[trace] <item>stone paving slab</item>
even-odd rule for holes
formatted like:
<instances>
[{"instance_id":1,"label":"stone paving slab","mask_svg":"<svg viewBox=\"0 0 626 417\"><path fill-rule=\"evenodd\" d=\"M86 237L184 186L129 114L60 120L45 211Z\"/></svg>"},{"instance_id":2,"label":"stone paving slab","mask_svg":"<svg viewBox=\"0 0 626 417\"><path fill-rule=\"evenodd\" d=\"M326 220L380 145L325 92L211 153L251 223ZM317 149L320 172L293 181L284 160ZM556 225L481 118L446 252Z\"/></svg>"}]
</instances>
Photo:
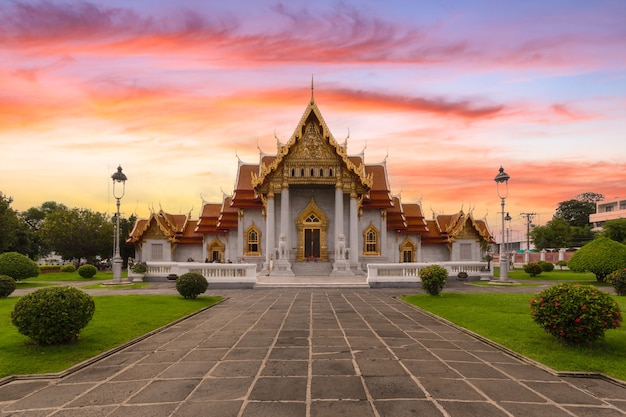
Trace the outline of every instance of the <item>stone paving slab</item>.
<instances>
[{"instance_id":1,"label":"stone paving slab","mask_svg":"<svg viewBox=\"0 0 626 417\"><path fill-rule=\"evenodd\" d=\"M626 388L600 379L559 377L406 304L394 298L407 290L331 289L302 288L262 290L224 290L226 301L109 356L63 378L44 380L15 380L0 387L0 416L27 417L115 416L188 417L194 416L255 417L416 416L451 417L612 416L626 416Z\"/></svg>"}]
</instances>

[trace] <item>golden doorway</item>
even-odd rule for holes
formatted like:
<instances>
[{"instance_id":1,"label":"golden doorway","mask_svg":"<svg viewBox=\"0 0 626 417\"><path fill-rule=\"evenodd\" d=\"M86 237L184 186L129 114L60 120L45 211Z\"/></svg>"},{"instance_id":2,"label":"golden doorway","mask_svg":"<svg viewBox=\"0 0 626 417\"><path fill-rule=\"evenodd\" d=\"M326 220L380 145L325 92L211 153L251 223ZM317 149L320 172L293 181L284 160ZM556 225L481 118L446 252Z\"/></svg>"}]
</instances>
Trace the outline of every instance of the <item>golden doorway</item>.
<instances>
[{"instance_id":1,"label":"golden doorway","mask_svg":"<svg viewBox=\"0 0 626 417\"><path fill-rule=\"evenodd\" d=\"M298 244L296 256L296 261L317 260L328 262L328 250L327 237L328 219L324 212L319 208L312 198L308 205L302 210L297 218L298 240Z\"/></svg>"}]
</instances>

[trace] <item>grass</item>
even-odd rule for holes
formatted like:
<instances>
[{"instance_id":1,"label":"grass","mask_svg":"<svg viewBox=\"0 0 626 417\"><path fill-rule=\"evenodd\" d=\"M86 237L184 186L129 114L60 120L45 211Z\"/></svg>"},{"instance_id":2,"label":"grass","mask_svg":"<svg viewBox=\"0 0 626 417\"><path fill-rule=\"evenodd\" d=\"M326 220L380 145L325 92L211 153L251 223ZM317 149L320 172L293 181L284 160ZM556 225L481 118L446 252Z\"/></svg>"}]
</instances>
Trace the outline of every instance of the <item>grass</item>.
<instances>
[{"instance_id":1,"label":"grass","mask_svg":"<svg viewBox=\"0 0 626 417\"><path fill-rule=\"evenodd\" d=\"M587 346L570 346L560 343L556 338L545 333L531 318L529 304L532 294L444 293L437 297L421 294L405 296L404 300L498 343L510 349L558 371L593 372L600 372L626 381L626 330L622 328L607 331L605 339ZM626 311L626 297L615 297L624 313Z\"/></svg>"},{"instance_id":2,"label":"grass","mask_svg":"<svg viewBox=\"0 0 626 417\"><path fill-rule=\"evenodd\" d=\"M41 273L36 277L27 278L26 282L39 282L62 281L82 281L84 282L94 280L113 280L113 273L110 271L98 271L94 277L90 278L84 278L79 275L78 272L61 272L45 273ZM127 273L126 271L122 271L122 277L126 277Z\"/></svg>"},{"instance_id":3,"label":"grass","mask_svg":"<svg viewBox=\"0 0 626 417\"><path fill-rule=\"evenodd\" d=\"M82 286L79 288L84 289L96 289L117 290L121 290L136 289L140 288L149 287L151 283L140 282L142 283L137 283L117 285L113 285L97 284Z\"/></svg>"},{"instance_id":4,"label":"grass","mask_svg":"<svg viewBox=\"0 0 626 417\"><path fill-rule=\"evenodd\" d=\"M159 295L128 295L123 297L117 296L93 296L96 306L96 310L93 318L80 334L78 342L68 345L38 346L31 343L30 339L18 333L17 328L10 323L10 314L19 297L11 297L0 300L0 378L11 375L58 372L136 338L180 318L218 302L220 297L201 296L193 300L188 300L176 295L167 296Z\"/></svg>"}]
</instances>

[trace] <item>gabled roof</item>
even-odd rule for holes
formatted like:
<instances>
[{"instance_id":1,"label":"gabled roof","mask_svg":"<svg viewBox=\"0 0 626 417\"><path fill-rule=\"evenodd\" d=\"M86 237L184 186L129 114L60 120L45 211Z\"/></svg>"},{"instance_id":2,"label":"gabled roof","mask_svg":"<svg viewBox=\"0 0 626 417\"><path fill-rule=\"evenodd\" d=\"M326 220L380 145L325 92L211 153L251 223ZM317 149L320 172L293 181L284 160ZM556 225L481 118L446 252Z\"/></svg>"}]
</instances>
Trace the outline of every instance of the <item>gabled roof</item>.
<instances>
[{"instance_id":1,"label":"gabled roof","mask_svg":"<svg viewBox=\"0 0 626 417\"><path fill-rule=\"evenodd\" d=\"M403 233L420 234L428 233L428 229L426 221L423 215L421 205L417 203L412 203L408 204L402 204L403 212L407 223L407 227Z\"/></svg>"},{"instance_id":2,"label":"gabled roof","mask_svg":"<svg viewBox=\"0 0 626 417\"><path fill-rule=\"evenodd\" d=\"M238 226L238 209L232 206L232 198L228 196L224 198L220 211L220 214L218 220L217 228L222 230L233 229L237 230Z\"/></svg>"},{"instance_id":3,"label":"gabled roof","mask_svg":"<svg viewBox=\"0 0 626 417\"><path fill-rule=\"evenodd\" d=\"M391 190L388 181L386 166L385 162L379 164L365 165L365 171L368 177L372 178L372 184L368 193L362 203L363 208L392 208L394 204L391 194Z\"/></svg>"},{"instance_id":4,"label":"gabled roof","mask_svg":"<svg viewBox=\"0 0 626 417\"><path fill-rule=\"evenodd\" d=\"M235 186L230 204L234 207L241 208L259 208L263 206L261 199L254 189L252 182L252 178L254 174L258 173L259 169L259 164L247 164L239 161Z\"/></svg>"},{"instance_id":5,"label":"gabled roof","mask_svg":"<svg viewBox=\"0 0 626 417\"><path fill-rule=\"evenodd\" d=\"M157 232L168 240L173 243L201 243L203 238L201 234L195 232L198 221L190 220L190 215L178 214L170 214L161 210L157 213L152 213L148 219L138 219L127 240L128 243L134 243L142 241L145 233L152 229L153 233Z\"/></svg>"},{"instance_id":6,"label":"gabled roof","mask_svg":"<svg viewBox=\"0 0 626 417\"><path fill-rule=\"evenodd\" d=\"M221 211L222 203L204 203L200 217L196 227L194 231L201 234L208 234L225 233L225 230L218 230L218 222Z\"/></svg>"},{"instance_id":7,"label":"gabled roof","mask_svg":"<svg viewBox=\"0 0 626 417\"><path fill-rule=\"evenodd\" d=\"M403 213L403 207L398 197L394 197L392 206L387 209L387 230L406 230L407 226L406 218Z\"/></svg>"},{"instance_id":8,"label":"gabled roof","mask_svg":"<svg viewBox=\"0 0 626 417\"><path fill-rule=\"evenodd\" d=\"M493 238L490 233L485 221L481 220L475 220L471 214L466 214L461 209L458 213L450 215L436 215L435 218L436 223L444 235L447 235L449 242L468 234L474 234L481 239L490 243L494 242Z\"/></svg>"},{"instance_id":9,"label":"gabled roof","mask_svg":"<svg viewBox=\"0 0 626 417\"><path fill-rule=\"evenodd\" d=\"M321 131L321 135L326 144L330 147L348 170L353 173L358 180L365 189L369 189L371 186L372 178L366 174L362 159L359 165L355 164L354 159L347 156L347 144L341 145L336 141L326 123L314 99L312 88L311 98L299 122L290 138L286 144L282 144L277 141L277 154L273 157L264 156L261 160L259 172L252 174L252 185L256 189L263 185L279 168L285 158L289 155L290 151L296 144L305 140L306 136L304 132L306 125L310 123L313 119L319 124Z\"/></svg>"}]
</instances>

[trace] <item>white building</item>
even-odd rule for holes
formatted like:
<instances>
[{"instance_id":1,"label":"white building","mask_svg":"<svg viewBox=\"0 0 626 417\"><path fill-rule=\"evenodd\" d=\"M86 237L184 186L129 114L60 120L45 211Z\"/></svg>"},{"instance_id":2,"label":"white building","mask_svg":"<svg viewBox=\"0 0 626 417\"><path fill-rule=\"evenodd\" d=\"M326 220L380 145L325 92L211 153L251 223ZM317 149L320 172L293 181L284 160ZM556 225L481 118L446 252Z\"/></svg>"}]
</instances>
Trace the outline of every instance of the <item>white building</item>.
<instances>
[{"instance_id":1,"label":"white building","mask_svg":"<svg viewBox=\"0 0 626 417\"><path fill-rule=\"evenodd\" d=\"M617 197L608 201L604 200L596 203L596 213L590 215L589 220L592 225L592 230L597 230L601 229L604 222L608 220L613 220L622 218L626 218L626 199L621 199Z\"/></svg>"},{"instance_id":2,"label":"white building","mask_svg":"<svg viewBox=\"0 0 626 417\"><path fill-rule=\"evenodd\" d=\"M288 143L277 142L276 154L261 153L258 162L247 163L240 160L233 193L217 203L204 202L199 219L195 220L188 215L172 215L161 210L148 218L138 220L127 241L136 244L136 257L141 261L203 261L256 263L264 273L280 275L305 274L302 269L314 262L318 266L315 273L340 274L360 273L368 263L467 261L481 261L484 255L483 250L493 242L486 223L463 211L450 215L433 215L429 221L424 217L421 205L417 203L405 204L391 194L385 161L371 164L365 162L364 154L348 154L347 139L341 144L336 141L325 122L315 101L311 89L311 98Z\"/></svg>"}]
</instances>

